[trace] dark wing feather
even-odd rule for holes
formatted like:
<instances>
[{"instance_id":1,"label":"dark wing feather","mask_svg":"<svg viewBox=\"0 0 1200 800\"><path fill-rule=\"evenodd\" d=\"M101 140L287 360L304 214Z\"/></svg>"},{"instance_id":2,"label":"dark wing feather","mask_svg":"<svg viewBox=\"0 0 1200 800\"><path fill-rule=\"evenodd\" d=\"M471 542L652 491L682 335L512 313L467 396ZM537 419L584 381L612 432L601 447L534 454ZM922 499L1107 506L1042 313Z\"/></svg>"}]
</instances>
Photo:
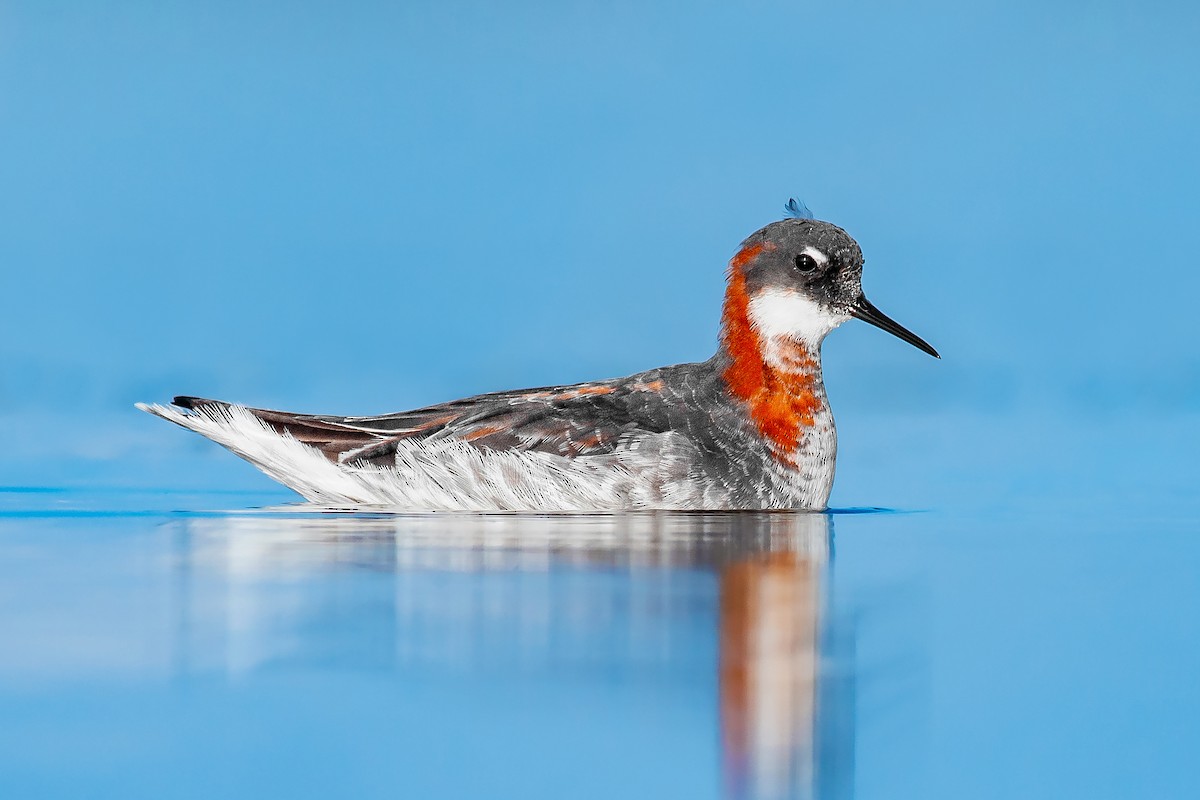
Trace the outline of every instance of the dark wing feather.
<instances>
[{"instance_id":1,"label":"dark wing feather","mask_svg":"<svg viewBox=\"0 0 1200 800\"><path fill-rule=\"evenodd\" d=\"M281 434L288 434L299 441L316 448L333 461L337 461L341 453L366 446L379 439L378 435L339 424L336 417L327 417L316 415L307 415L261 409L247 408L252 414ZM233 405L224 401L186 396L174 397L172 403L184 409L196 411L206 408L226 409Z\"/></svg>"},{"instance_id":2,"label":"dark wing feather","mask_svg":"<svg viewBox=\"0 0 1200 800\"><path fill-rule=\"evenodd\" d=\"M650 372L618 381L542 388L482 395L404 412L372 417L344 417L298 414L260 409L247 409L270 427L315 447L333 461L367 461L386 465L391 462L400 441L458 439L493 450L519 449L573 456L612 452L623 435L639 431L651 433L667 430L666 408L662 395L663 381ZM228 406L225 402L178 396L173 403L191 410L205 405Z\"/></svg>"}]
</instances>

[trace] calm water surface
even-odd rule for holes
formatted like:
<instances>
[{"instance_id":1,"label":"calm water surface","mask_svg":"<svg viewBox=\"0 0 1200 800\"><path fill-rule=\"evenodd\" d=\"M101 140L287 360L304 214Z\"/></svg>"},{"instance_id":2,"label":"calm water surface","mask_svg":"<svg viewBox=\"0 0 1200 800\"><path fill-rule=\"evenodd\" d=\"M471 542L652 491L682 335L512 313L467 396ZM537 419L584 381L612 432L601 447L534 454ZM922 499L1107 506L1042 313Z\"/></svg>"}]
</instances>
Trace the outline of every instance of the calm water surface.
<instances>
[{"instance_id":1,"label":"calm water surface","mask_svg":"<svg viewBox=\"0 0 1200 800\"><path fill-rule=\"evenodd\" d=\"M824 515L398 516L278 510L287 495L7 489L0 499L0 797L449 797L593 798L1195 797L1200 703L1200 542L1185 515L1169 509L903 512L863 509Z\"/></svg>"}]
</instances>

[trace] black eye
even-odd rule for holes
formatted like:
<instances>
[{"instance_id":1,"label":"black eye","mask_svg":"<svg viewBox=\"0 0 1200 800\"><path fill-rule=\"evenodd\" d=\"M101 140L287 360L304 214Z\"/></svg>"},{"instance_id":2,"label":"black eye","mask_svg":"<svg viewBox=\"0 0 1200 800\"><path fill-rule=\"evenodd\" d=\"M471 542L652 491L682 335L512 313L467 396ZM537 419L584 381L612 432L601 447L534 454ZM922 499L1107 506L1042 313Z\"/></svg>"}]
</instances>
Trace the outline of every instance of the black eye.
<instances>
[{"instance_id":1,"label":"black eye","mask_svg":"<svg viewBox=\"0 0 1200 800\"><path fill-rule=\"evenodd\" d=\"M804 273L811 273L817 268L817 261L810 255L806 253L801 253L795 257L794 261L797 269Z\"/></svg>"}]
</instances>

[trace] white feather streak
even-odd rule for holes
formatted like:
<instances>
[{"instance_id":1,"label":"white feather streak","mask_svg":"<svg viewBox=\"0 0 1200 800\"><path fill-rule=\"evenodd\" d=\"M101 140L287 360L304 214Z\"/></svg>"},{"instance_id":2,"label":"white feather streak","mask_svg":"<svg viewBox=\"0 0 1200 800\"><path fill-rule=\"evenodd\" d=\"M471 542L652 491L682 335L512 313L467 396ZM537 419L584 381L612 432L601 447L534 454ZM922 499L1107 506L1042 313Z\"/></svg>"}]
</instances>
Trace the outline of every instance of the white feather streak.
<instances>
[{"instance_id":1,"label":"white feather streak","mask_svg":"<svg viewBox=\"0 0 1200 800\"><path fill-rule=\"evenodd\" d=\"M317 450L271 428L241 406L203 406L189 412L171 406L138 404L138 408L201 434L245 458L274 479L300 493L306 500L327 505L378 505L400 510L451 511L604 511L647 508L673 509L726 508L728 500L689 479L685 455L675 434L658 435L653 447L641 439L613 454L567 458L549 453L479 448L458 440L399 442L394 466L381 467L363 463L334 463Z\"/></svg>"}]
</instances>

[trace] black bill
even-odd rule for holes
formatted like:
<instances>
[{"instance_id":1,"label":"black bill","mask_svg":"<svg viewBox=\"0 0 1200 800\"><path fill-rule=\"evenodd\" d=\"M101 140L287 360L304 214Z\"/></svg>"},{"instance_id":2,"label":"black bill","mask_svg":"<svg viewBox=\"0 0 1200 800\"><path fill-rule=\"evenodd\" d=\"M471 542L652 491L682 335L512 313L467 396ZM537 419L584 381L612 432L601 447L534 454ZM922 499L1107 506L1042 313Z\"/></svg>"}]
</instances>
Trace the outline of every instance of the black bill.
<instances>
[{"instance_id":1,"label":"black bill","mask_svg":"<svg viewBox=\"0 0 1200 800\"><path fill-rule=\"evenodd\" d=\"M851 314L858 319L862 320L894 335L936 358L941 358L934 348L922 339L893 320L878 309L864 296L860 296L851 309Z\"/></svg>"}]
</instances>

